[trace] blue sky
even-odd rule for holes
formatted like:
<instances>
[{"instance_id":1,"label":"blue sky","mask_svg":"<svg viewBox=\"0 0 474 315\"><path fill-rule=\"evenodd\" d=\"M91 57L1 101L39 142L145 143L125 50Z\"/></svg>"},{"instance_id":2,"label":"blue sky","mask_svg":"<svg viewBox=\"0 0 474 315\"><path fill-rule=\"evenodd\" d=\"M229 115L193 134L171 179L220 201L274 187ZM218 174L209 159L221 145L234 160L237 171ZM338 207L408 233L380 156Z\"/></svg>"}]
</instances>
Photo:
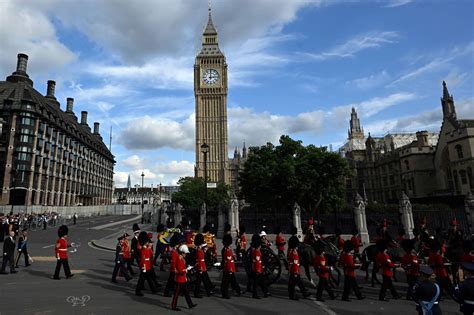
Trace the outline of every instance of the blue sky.
<instances>
[{"instance_id":1,"label":"blue sky","mask_svg":"<svg viewBox=\"0 0 474 315\"><path fill-rule=\"evenodd\" d=\"M356 107L366 134L383 135L389 132L439 131L441 120L440 98L444 79L453 95L459 118L474 118L474 2L467 0L440 1L426 0L346 1L336 0L213 0L213 21L219 33L219 43L227 58L229 77L228 117L229 123L229 155L245 141L248 146L276 142L281 134L288 134L306 144L329 145L336 149L346 140L350 107ZM112 150L116 157L115 180L118 187L125 186L128 174L132 174L132 185L140 182L140 173L145 171L145 185L173 184L182 176L193 175L194 155L194 120L193 63L207 19L207 0L89 0L73 1L51 0L1 1L0 6L0 72L5 77L15 70L17 53L22 52L30 55L28 71L38 90L44 94L48 78L57 81L56 95L64 110L66 97L75 97L74 112L89 111L89 123L101 122L101 133L106 143L113 127Z\"/></svg>"}]
</instances>

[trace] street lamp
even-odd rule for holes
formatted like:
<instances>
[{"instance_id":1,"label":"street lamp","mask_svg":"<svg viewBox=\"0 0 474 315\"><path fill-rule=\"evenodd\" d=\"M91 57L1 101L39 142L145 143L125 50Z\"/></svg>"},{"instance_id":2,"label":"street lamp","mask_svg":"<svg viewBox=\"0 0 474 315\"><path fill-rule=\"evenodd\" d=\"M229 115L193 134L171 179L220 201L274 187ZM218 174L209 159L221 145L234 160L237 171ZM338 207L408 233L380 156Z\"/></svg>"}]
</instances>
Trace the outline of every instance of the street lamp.
<instances>
[{"instance_id":1,"label":"street lamp","mask_svg":"<svg viewBox=\"0 0 474 315\"><path fill-rule=\"evenodd\" d=\"M143 170L141 175L142 179L142 186L141 203L141 207L142 213L141 222L143 225L144 221L143 215L144 213L144 175L145 177Z\"/></svg>"},{"instance_id":2,"label":"street lamp","mask_svg":"<svg viewBox=\"0 0 474 315\"><path fill-rule=\"evenodd\" d=\"M162 210L162 202L161 195L162 185L160 181L159 188L159 216L158 220L161 225L162 221L161 223Z\"/></svg>"},{"instance_id":3,"label":"street lamp","mask_svg":"<svg viewBox=\"0 0 474 315\"><path fill-rule=\"evenodd\" d=\"M205 199L205 204L206 216L207 214L207 173L207 155L209 152L209 145L208 145L204 142L201 146L201 151L204 155L204 175Z\"/></svg>"}]
</instances>

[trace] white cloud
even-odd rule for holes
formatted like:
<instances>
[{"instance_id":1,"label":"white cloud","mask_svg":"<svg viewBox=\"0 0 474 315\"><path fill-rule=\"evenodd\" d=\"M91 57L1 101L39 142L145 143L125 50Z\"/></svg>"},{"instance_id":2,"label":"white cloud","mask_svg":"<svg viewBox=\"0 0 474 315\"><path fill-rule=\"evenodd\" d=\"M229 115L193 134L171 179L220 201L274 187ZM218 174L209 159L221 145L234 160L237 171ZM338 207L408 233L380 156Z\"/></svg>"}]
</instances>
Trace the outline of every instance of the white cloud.
<instances>
[{"instance_id":1,"label":"white cloud","mask_svg":"<svg viewBox=\"0 0 474 315\"><path fill-rule=\"evenodd\" d=\"M413 0L388 0L385 2L389 2L385 5L385 7L390 8L398 7L406 5L413 2Z\"/></svg>"},{"instance_id":2,"label":"white cloud","mask_svg":"<svg viewBox=\"0 0 474 315\"><path fill-rule=\"evenodd\" d=\"M319 53L299 53L302 55L314 60L325 61L323 60L338 58L347 58L354 57L358 53L364 50L381 47L383 45L395 43L397 38L399 37L398 33L394 31L374 31L363 34L360 34L337 46L325 52Z\"/></svg>"},{"instance_id":3,"label":"white cloud","mask_svg":"<svg viewBox=\"0 0 474 315\"><path fill-rule=\"evenodd\" d=\"M365 90L373 88L382 85L390 79L390 75L384 70L382 72L370 75L366 77L359 78L344 82L347 87L361 89L361 90Z\"/></svg>"}]
</instances>

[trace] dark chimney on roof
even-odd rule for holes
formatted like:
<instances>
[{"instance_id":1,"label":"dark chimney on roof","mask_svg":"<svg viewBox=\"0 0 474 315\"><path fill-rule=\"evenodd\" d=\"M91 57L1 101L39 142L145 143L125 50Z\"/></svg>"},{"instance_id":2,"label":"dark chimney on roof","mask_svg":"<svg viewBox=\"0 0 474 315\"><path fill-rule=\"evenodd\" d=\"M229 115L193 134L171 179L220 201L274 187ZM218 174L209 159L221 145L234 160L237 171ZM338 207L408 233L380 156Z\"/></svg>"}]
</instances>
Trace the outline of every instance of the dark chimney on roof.
<instances>
[{"instance_id":1,"label":"dark chimney on roof","mask_svg":"<svg viewBox=\"0 0 474 315\"><path fill-rule=\"evenodd\" d=\"M47 83L47 93L46 97L51 98L57 99L55 97L55 88L56 82L52 80L48 80Z\"/></svg>"},{"instance_id":2,"label":"dark chimney on roof","mask_svg":"<svg viewBox=\"0 0 474 315\"><path fill-rule=\"evenodd\" d=\"M100 123L98 122L94 122L94 131L93 133L97 135L101 134L99 133Z\"/></svg>"},{"instance_id":3,"label":"dark chimney on roof","mask_svg":"<svg viewBox=\"0 0 474 315\"><path fill-rule=\"evenodd\" d=\"M28 55L21 53L17 55L17 67L16 71L17 73L26 74L27 72Z\"/></svg>"},{"instance_id":4,"label":"dark chimney on roof","mask_svg":"<svg viewBox=\"0 0 474 315\"><path fill-rule=\"evenodd\" d=\"M73 114L73 110L74 98L67 98L67 102L66 113L71 114Z\"/></svg>"},{"instance_id":5,"label":"dark chimney on roof","mask_svg":"<svg viewBox=\"0 0 474 315\"><path fill-rule=\"evenodd\" d=\"M25 82L31 86L33 86L33 82L29 77L26 71L27 71L28 56L25 54L21 53L17 55L17 66L16 71L11 74L13 75L8 76L6 80L9 82L13 83L20 82Z\"/></svg>"},{"instance_id":6,"label":"dark chimney on roof","mask_svg":"<svg viewBox=\"0 0 474 315\"><path fill-rule=\"evenodd\" d=\"M82 111L81 114L81 124L83 125L87 125L87 116L88 112L86 111Z\"/></svg>"}]
</instances>

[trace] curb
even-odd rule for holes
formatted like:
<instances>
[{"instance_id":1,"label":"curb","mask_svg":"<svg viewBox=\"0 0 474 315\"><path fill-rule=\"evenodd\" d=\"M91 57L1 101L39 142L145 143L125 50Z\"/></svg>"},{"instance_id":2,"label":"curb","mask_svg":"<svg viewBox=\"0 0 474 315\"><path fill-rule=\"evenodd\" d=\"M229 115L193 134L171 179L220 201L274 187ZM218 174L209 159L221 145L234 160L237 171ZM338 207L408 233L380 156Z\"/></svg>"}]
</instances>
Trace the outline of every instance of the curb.
<instances>
[{"instance_id":1,"label":"curb","mask_svg":"<svg viewBox=\"0 0 474 315\"><path fill-rule=\"evenodd\" d=\"M115 249L110 248L96 243L97 241L98 240L94 240L90 241L91 245L100 249L106 250L108 251L115 252Z\"/></svg>"}]
</instances>

